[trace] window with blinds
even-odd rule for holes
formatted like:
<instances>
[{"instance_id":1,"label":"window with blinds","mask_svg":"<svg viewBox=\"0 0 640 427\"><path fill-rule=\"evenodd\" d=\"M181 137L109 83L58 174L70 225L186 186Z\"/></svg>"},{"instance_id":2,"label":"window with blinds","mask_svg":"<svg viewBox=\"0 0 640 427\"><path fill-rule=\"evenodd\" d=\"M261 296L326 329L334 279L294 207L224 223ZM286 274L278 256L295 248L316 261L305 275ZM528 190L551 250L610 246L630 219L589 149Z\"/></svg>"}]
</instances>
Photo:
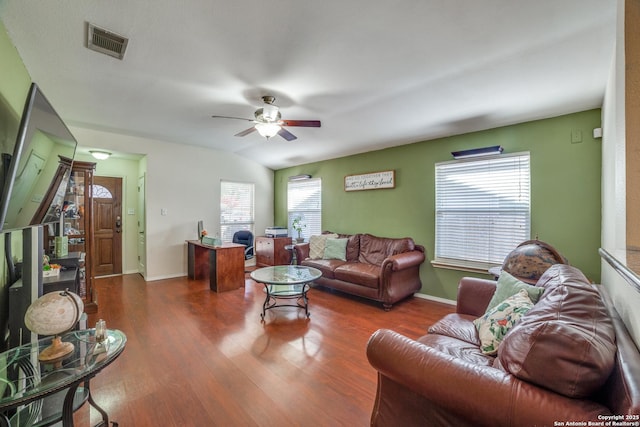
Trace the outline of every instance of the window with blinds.
<instances>
[{"instance_id":1,"label":"window with blinds","mask_svg":"<svg viewBox=\"0 0 640 427\"><path fill-rule=\"evenodd\" d=\"M292 223L296 218L300 217L306 226L302 231L301 235L307 242L311 235L317 235L321 234L321 199L322 187L320 178L316 178L299 181L292 181L288 182L287 200L288 210L288 222L289 236L296 238L298 237L297 231L293 230Z\"/></svg>"},{"instance_id":2,"label":"window with blinds","mask_svg":"<svg viewBox=\"0 0 640 427\"><path fill-rule=\"evenodd\" d=\"M221 181L220 204L220 237L223 242L231 242L235 232L241 230L248 230L254 233L254 183L249 183L225 181Z\"/></svg>"},{"instance_id":3,"label":"window with blinds","mask_svg":"<svg viewBox=\"0 0 640 427\"><path fill-rule=\"evenodd\" d=\"M506 255L522 242L529 239L530 231L530 156L528 152L480 159L439 163L435 165L436 183L436 216L435 257L434 264L441 264L466 268L486 270L490 267L502 264Z\"/></svg>"}]
</instances>

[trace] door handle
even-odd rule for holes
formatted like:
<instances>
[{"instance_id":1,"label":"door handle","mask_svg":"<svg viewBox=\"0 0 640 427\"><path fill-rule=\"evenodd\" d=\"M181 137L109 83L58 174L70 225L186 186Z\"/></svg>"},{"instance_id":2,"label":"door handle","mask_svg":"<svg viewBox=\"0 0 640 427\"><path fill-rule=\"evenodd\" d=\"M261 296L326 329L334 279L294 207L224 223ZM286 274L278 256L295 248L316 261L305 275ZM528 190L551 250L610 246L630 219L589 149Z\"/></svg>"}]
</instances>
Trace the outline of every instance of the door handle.
<instances>
[{"instance_id":1,"label":"door handle","mask_svg":"<svg viewBox=\"0 0 640 427\"><path fill-rule=\"evenodd\" d=\"M120 215L119 217L118 215L116 218L116 224L115 222L116 228L116 232L119 233L120 233L121 230L120 229L122 224Z\"/></svg>"}]
</instances>

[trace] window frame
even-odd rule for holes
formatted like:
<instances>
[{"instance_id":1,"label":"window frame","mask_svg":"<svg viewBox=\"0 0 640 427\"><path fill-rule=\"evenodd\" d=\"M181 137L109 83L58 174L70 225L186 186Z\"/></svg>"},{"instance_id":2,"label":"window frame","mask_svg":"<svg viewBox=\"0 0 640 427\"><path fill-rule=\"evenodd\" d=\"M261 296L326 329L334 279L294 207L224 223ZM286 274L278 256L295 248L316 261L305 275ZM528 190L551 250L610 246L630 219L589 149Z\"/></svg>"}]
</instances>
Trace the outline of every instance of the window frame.
<instances>
[{"instance_id":1,"label":"window frame","mask_svg":"<svg viewBox=\"0 0 640 427\"><path fill-rule=\"evenodd\" d=\"M233 235L236 231L243 230L248 230L255 235L255 183L251 182L228 180L220 180L220 218L219 233L222 243L232 243ZM224 188L225 184L231 184L239 186L246 186L250 187L250 202L249 200L250 219L246 221L225 221L224 219L225 209L223 209L223 199L226 193Z\"/></svg>"},{"instance_id":2,"label":"window frame","mask_svg":"<svg viewBox=\"0 0 640 427\"><path fill-rule=\"evenodd\" d=\"M434 239L434 258L432 265L443 268L486 273L490 268L502 265L502 261L507 254L520 243L530 239L531 219L531 152L514 153L436 163L434 170L435 174ZM489 187L497 182L504 183L508 181L485 178L487 187L478 189L483 192L481 197L476 193L469 191L470 199L466 200L457 196L451 198L459 203L463 201L465 207L477 203L475 219L481 224L479 228L458 228L465 231L452 231L448 233L449 241L442 241L446 236L441 236L442 229L453 230L452 226L448 229L441 223L443 214L447 212L458 212L463 219L470 210L444 208L441 198L442 184L439 175L439 168L451 168L465 173L472 171L481 172L481 164L486 163L484 172L488 174L499 174L499 171L490 171L492 165L500 169L508 169L504 164L513 163L512 177L517 178L517 184L509 182L504 191L496 193L494 198L488 198L486 202L480 200L486 196L488 187L495 193L495 187ZM494 241L487 240L487 252L468 257L463 252L469 251L468 246L457 254L451 252L451 246L455 246L455 242L466 241L458 236L462 234L471 241L471 246L484 244L480 243L483 229L493 230L489 233L498 236ZM512 222L505 228L518 233L510 235L492 231L505 229L502 224ZM469 186L462 184L453 184L448 188L459 190ZM500 222L494 220L501 215L508 220ZM491 216L492 220L486 224L487 215ZM511 203L503 202L511 196ZM474 180L474 185L483 181ZM442 246L450 246L444 251ZM519 198L515 202L516 193ZM508 188L510 184L514 188ZM485 207L492 204L490 208Z\"/></svg>"},{"instance_id":3,"label":"window frame","mask_svg":"<svg viewBox=\"0 0 640 427\"><path fill-rule=\"evenodd\" d=\"M288 181L287 186L287 226L289 234L294 240L298 237L298 233L292 227L292 222L297 216L301 216L306 224L301 233L302 237L305 241L309 241L310 235L319 235L322 231L322 178L310 178L304 180ZM292 203L296 202L292 196L292 187L296 187L300 192L305 187L311 187L317 183L315 190L318 194L314 195L312 203L316 203L316 206L293 206L299 209L292 209Z\"/></svg>"}]
</instances>

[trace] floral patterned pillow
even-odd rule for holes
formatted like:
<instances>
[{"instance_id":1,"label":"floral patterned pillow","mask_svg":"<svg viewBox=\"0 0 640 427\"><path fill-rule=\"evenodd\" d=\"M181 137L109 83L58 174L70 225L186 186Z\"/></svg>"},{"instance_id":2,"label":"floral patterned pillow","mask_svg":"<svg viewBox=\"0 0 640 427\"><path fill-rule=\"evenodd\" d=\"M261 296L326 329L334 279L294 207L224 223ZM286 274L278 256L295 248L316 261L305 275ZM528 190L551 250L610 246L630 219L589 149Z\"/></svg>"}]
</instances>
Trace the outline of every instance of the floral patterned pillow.
<instances>
[{"instance_id":1,"label":"floral patterned pillow","mask_svg":"<svg viewBox=\"0 0 640 427\"><path fill-rule=\"evenodd\" d=\"M483 353L489 355L493 355L497 354L499 345L507 333L520 319L525 314L534 306L526 290L522 289L516 294L508 298L494 307L478 319L474 320L474 324L478 331L481 344L480 348Z\"/></svg>"}]
</instances>

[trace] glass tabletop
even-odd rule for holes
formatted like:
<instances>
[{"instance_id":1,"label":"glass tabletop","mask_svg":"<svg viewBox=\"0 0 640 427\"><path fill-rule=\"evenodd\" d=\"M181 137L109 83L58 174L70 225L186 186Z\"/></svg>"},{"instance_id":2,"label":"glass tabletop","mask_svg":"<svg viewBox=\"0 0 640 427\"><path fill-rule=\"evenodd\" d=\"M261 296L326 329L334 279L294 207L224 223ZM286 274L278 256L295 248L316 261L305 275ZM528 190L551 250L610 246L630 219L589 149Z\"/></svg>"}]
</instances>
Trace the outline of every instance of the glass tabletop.
<instances>
[{"instance_id":1,"label":"glass tabletop","mask_svg":"<svg viewBox=\"0 0 640 427\"><path fill-rule=\"evenodd\" d=\"M258 282L270 284L280 284L284 285L301 284L311 282L319 278L322 274L320 270L311 267L292 265L282 265L278 266L266 267L253 271L250 275L252 279Z\"/></svg>"},{"instance_id":2,"label":"glass tabletop","mask_svg":"<svg viewBox=\"0 0 640 427\"><path fill-rule=\"evenodd\" d=\"M94 328L77 331L72 331L62 335L62 341L74 344L74 351L55 363L45 363L38 360L39 353L51 344L52 337L46 338L14 348L0 354L0 409L13 407L63 389L85 378L90 377L115 360L124 349L126 342L126 337L124 333L118 330L108 330L106 339L101 342L96 342Z\"/></svg>"}]
</instances>

